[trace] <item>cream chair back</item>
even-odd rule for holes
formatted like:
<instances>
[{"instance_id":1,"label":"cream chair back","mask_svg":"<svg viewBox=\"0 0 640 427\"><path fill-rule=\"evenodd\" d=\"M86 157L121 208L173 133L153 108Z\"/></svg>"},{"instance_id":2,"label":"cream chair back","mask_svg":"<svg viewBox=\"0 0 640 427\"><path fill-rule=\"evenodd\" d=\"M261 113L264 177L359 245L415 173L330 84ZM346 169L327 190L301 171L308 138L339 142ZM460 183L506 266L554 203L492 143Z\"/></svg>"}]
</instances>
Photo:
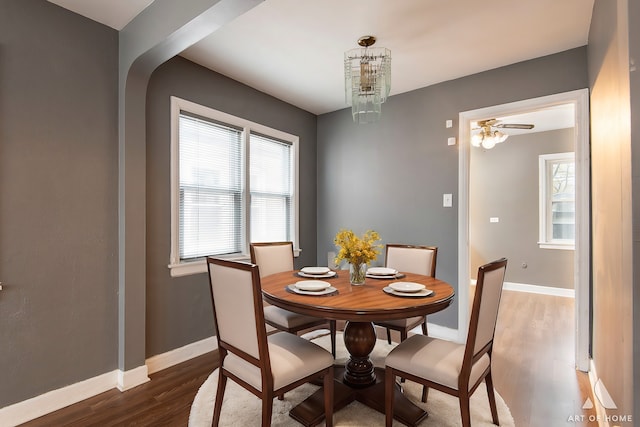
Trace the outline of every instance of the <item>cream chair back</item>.
<instances>
[{"instance_id":1,"label":"cream chair back","mask_svg":"<svg viewBox=\"0 0 640 427\"><path fill-rule=\"evenodd\" d=\"M419 246L395 244L387 244L385 262L386 267L393 268L401 272L420 274L435 277L437 251L437 247L431 246Z\"/></svg>"},{"instance_id":2,"label":"cream chair back","mask_svg":"<svg viewBox=\"0 0 640 427\"><path fill-rule=\"evenodd\" d=\"M266 332L260 333L260 328L264 329L264 316L262 310L261 292L259 288L259 280L256 266L254 265L209 258L208 263L210 278L210 286L214 312L214 319L219 345L225 348L227 343L234 348L256 359L260 359L259 340L263 338L266 347Z\"/></svg>"},{"instance_id":3,"label":"cream chair back","mask_svg":"<svg viewBox=\"0 0 640 427\"><path fill-rule=\"evenodd\" d=\"M250 247L251 257L251 262L259 266L260 277L263 277L284 271L289 271L294 269L294 264L293 247L292 242L271 242L267 243L252 243Z\"/></svg>"},{"instance_id":4,"label":"cream chair back","mask_svg":"<svg viewBox=\"0 0 640 427\"><path fill-rule=\"evenodd\" d=\"M507 264L507 260L503 258L484 265L479 268L474 299L470 321L468 340L467 345L473 349L473 354L476 355L488 346L492 345L494 337L501 295Z\"/></svg>"}]
</instances>

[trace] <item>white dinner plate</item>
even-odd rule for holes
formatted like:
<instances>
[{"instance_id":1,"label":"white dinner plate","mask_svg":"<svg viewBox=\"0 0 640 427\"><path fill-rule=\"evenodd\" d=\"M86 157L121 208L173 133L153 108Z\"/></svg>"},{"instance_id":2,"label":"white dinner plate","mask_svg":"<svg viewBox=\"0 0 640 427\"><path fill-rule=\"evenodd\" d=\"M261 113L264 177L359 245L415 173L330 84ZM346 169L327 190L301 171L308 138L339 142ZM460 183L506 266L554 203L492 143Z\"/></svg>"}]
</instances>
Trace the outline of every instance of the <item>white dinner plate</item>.
<instances>
[{"instance_id":1,"label":"white dinner plate","mask_svg":"<svg viewBox=\"0 0 640 427\"><path fill-rule=\"evenodd\" d=\"M337 292L337 290L335 287L331 286L327 288L317 291L307 291L299 289L295 284L291 284L286 287L290 290L290 291L298 294L305 295L319 296L324 295L331 294Z\"/></svg>"},{"instance_id":2,"label":"white dinner plate","mask_svg":"<svg viewBox=\"0 0 640 427\"><path fill-rule=\"evenodd\" d=\"M303 267L300 271L308 275L321 275L329 273L331 270L327 267Z\"/></svg>"},{"instance_id":3,"label":"white dinner plate","mask_svg":"<svg viewBox=\"0 0 640 427\"><path fill-rule=\"evenodd\" d=\"M332 286L327 282L319 280L306 280L304 281L299 281L294 284L297 289L305 291L311 291L315 292L324 290Z\"/></svg>"},{"instance_id":4,"label":"white dinner plate","mask_svg":"<svg viewBox=\"0 0 640 427\"><path fill-rule=\"evenodd\" d=\"M337 273L334 271L330 271L324 274L310 274L299 271L298 274L299 276L309 278L330 278L336 276Z\"/></svg>"},{"instance_id":5,"label":"white dinner plate","mask_svg":"<svg viewBox=\"0 0 640 427\"><path fill-rule=\"evenodd\" d=\"M411 293L405 292L398 292L387 286L387 287L382 288L384 292L392 295L403 297L426 297L432 294L433 294L434 291L429 289L424 289L420 291Z\"/></svg>"},{"instance_id":6,"label":"white dinner plate","mask_svg":"<svg viewBox=\"0 0 640 427\"><path fill-rule=\"evenodd\" d=\"M389 284L390 289L391 287L395 292L412 293L418 292L426 288L423 284L411 282L394 282Z\"/></svg>"},{"instance_id":7,"label":"white dinner plate","mask_svg":"<svg viewBox=\"0 0 640 427\"><path fill-rule=\"evenodd\" d=\"M392 276L398 273L396 269L384 267L372 267L367 270L367 274L373 275Z\"/></svg>"},{"instance_id":8,"label":"white dinner plate","mask_svg":"<svg viewBox=\"0 0 640 427\"><path fill-rule=\"evenodd\" d=\"M391 275L376 275L368 274L367 272L366 276L367 278L378 279L390 280L391 279L398 279L404 277L404 275L400 273Z\"/></svg>"}]
</instances>

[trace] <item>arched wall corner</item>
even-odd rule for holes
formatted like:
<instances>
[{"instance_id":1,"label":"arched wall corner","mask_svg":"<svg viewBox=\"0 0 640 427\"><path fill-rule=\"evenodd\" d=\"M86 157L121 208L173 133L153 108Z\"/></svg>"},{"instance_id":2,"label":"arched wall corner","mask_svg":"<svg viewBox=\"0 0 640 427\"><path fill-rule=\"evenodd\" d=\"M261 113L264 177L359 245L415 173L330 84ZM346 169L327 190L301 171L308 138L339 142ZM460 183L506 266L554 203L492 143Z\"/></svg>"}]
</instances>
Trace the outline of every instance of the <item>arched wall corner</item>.
<instances>
[{"instance_id":1,"label":"arched wall corner","mask_svg":"<svg viewBox=\"0 0 640 427\"><path fill-rule=\"evenodd\" d=\"M149 79L153 71L161 64L212 33L262 2L264 0L185 0L178 2L171 0L156 0L120 32L119 51L119 76L118 209L118 290L119 294L118 335L118 388L123 391L149 380L145 364L146 254L145 244L146 236L146 92Z\"/></svg>"}]
</instances>

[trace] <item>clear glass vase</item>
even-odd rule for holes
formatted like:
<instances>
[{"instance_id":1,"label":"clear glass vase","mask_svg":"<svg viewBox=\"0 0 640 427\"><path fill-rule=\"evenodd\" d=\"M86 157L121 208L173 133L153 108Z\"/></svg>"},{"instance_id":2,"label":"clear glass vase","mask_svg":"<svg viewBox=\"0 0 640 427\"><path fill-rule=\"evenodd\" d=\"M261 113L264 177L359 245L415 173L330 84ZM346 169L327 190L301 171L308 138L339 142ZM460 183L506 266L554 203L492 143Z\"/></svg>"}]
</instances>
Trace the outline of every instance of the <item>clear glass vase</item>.
<instances>
[{"instance_id":1,"label":"clear glass vase","mask_svg":"<svg viewBox=\"0 0 640 427\"><path fill-rule=\"evenodd\" d=\"M363 285L365 282L366 273L367 269L367 263L357 263L359 264L350 263L350 269L349 267L350 275L350 283L353 285Z\"/></svg>"}]
</instances>

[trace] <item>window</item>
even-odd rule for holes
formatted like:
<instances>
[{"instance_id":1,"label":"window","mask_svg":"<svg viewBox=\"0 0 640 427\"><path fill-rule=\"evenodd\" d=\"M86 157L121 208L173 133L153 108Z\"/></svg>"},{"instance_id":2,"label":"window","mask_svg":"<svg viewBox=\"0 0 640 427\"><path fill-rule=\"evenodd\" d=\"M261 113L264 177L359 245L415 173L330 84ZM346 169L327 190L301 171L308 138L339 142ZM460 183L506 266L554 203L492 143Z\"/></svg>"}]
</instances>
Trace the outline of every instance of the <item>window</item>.
<instances>
[{"instance_id":1,"label":"window","mask_svg":"<svg viewBox=\"0 0 640 427\"><path fill-rule=\"evenodd\" d=\"M290 240L292 195L291 158L292 147L290 143L282 142L261 135L250 133L250 167L251 233L251 242L286 241Z\"/></svg>"},{"instance_id":2,"label":"window","mask_svg":"<svg viewBox=\"0 0 640 427\"><path fill-rule=\"evenodd\" d=\"M575 166L574 153L556 153L556 154L539 155L540 231L539 244L540 248L563 249L574 249L575 239Z\"/></svg>"},{"instance_id":3,"label":"window","mask_svg":"<svg viewBox=\"0 0 640 427\"><path fill-rule=\"evenodd\" d=\"M170 269L173 277L207 271L204 257L211 255L240 259L248 258L249 242L276 241L293 241L298 254L297 207L297 137L177 98L172 96L171 191L172 197Z\"/></svg>"}]
</instances>

